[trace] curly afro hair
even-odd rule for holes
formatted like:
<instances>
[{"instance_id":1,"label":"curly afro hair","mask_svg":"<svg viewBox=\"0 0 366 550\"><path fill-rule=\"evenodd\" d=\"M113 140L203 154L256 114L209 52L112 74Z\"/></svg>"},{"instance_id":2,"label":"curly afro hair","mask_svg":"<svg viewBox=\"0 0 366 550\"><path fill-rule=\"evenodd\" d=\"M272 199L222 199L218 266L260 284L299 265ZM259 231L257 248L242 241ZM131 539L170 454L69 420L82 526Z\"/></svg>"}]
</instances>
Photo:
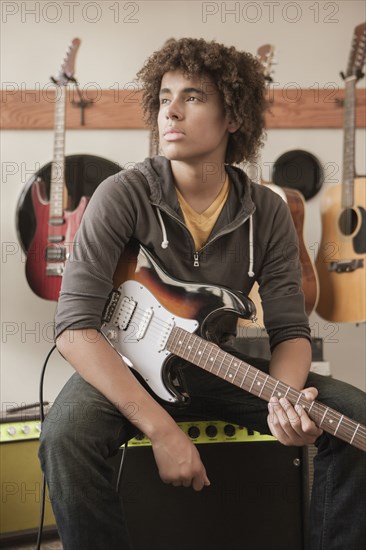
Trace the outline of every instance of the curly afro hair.
<instances>
[{"instance_id":1,"label":"curly afro hair","mask_svg":"<svg viewBox=\"0 0 366 550\"><path fill-rule=\"evenodd\" d=\"M157 118L159 110L159 94L162 77L168 71L181 70L186 77L199 76L208 76L216 85L221 96L226 114L230 119L240 124L239 130L230 135L226 153L225 162L229 164L253 161L259 147L262 143L264 132L264 114L267 104L265 98L265 80L262 67L257 59L247 52L240 52L233 47L228 47L214 41L209 42L203 39L185 38L177 40L172 38L165 42L162 48L151 55L136 75L143 90L142 105L145 120L151 129L154 143L159 144Z\"/></svg>"}]
</instances>

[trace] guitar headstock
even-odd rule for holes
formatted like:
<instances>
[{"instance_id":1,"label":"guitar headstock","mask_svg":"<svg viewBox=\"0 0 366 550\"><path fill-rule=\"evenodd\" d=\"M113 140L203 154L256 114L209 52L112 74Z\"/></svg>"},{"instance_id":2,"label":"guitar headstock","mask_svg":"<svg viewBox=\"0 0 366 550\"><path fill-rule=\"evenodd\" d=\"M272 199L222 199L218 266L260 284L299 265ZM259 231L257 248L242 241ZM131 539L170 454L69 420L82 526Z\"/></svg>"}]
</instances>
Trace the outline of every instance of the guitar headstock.
<instances>
[{"instance_id":1,"label":"guitar headstock","mask_svg":"<svg viewBox=\"0 0 366 550\"><path fill-rule=\"evenodd\" d=\"M351 50L348 62L346 73L341 73L344 79L352 77L356 77L357 80L364 76L362 70L365 63L366 43L366 23L363 23L355 27L352 41Z\"/></svg>"},{"instance_id":2,"label":"guitar headstock","mask_svg":"<svg viewBox=\"0 0 366 550\"><path fill-rule=\"evenodd\" d=\"M51 77L53 82L58 85L67 85L70 80L74 80L75 62L76 54L81 42L79 38L74 38L71 42L61 65L58 76L55 78Z\"/></svg>"},{"instance_id":3,"label":"guitar headstock","mask_svg":"<svg viewBox=\"0 0 366 550\"><path fill-rule=\"evenodd\" d=\"M274 63L274 51L275 49L273 45L269 44L266 44L258 48L256 57L261 64L263 68L264 77L268 82L272 82L271 71L272 71L272 67Z\"/></svg>"}]
</instances>

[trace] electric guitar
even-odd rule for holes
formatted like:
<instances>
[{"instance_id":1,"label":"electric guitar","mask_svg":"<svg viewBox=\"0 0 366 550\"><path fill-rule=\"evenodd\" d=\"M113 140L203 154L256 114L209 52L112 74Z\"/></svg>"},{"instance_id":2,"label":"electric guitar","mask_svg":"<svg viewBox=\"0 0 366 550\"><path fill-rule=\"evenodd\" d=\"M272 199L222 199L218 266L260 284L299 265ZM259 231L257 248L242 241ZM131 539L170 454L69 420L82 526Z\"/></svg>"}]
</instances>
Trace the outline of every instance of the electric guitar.
<instances>
[{"instance_id":1,"label":"electric guitar","mask_svg":"<svg viewBox=\"0 0 366 550\"><path fill-rule=\"evenodd\" d=\"M52 79L57 87L57 96L55 110L54 156L51 169L50 198L48 202L44 183L41 179L37 179L32 186L31 194L36 222L36 230L27 252L26 267L26 276L29 286L39 297L49 300L58 300L65 263L70 254L73 240L88 202L88 198L82 197L77 208L73 211L67 210L68 204L68 194L64 179L65 165L64 143L65 139L65 118L66 86L70 80L73 80L75 57L80 44L80 39L73 39L63 62L57 79Z\"/></svg>"},{"instance_id":2,"label":"electric guitar","mask_svg":"<svg viewBox=\"0 0 366 550\"><path fill-rule=\"evenodd\" d=\"M299 257L302 273L302 287L304 295L304 303L306 315L310 315L314 310L318 300L318 283L317 274L304 239L305 203L303 196L300 192L294 189L286 188L281 187L263 179L261 171L261 160L259 155L255 164L255 170L249 170L248 174L251 179L257 183L264 185L280 196L288 206L296 231L299 245L298 250ZM268 84L273 81L271 76L274 54L274 46L270 44L266 44L258 48L256 57L263 67L263 73ZM259 284L255 282L249 296L254 303L257 311L256 322L256 327L264 327L263 312L259 292ZM243 326L248 326L251 324L246 321L238 321Z\"/></svg>"},{"instance_id":3,"label":"electric guitar","mask_svg":"<svg viewBox=\"0 0 366 550\"><path fill-rule=\"evenodd\" d=\"M366 274L365 270L366 254L366 177L355 177L354 165L355 149L355 114L356 104L355 93L357 81L363 76L362 71L365 60L366 38L366 22L355 28L347 70L345 76L343 171L343 182L326 190L321 201L322 235L316 262L320 285L320 295L316 310L319 315L328 321L354 323L366 321Z\"/></svg>"},{"instance_id":4,"label":"electric guitar","mask_svg":"<svg viewBox=\"0 0 366 550\"><path fill-rule=\"evenodd\" d=\"M185 403L189 398L182 390L183 386L176 363L177 358L183 359L227 381L268 402L272 396L285 396L294 405L299 404L322 429L366 452L366 427L317 401L308 402L300 392L221 349L217 344L219 333L220 322L225 315L250 319L255 316L255 305L242 294L225 288L203 283L199 284L184 282L173 278L162 269L152 255L141 245L135 261L125 261L123 265L129 269L128 279L111 293L103 315L102 334L121 356L129 367L134 370L159 398L173 404ZM123 274L117 272L114 283L117 288L119 277Z\"/></svg>"}]
</instances>

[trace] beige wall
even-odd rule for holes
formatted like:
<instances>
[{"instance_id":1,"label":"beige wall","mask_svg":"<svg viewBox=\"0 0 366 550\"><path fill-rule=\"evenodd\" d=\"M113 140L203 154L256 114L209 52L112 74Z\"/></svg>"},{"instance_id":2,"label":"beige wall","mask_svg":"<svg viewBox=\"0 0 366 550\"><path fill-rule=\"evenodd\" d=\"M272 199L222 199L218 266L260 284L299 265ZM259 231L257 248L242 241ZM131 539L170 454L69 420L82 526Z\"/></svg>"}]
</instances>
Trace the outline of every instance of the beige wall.
<instances>
[{"instance_id":1,"label":"beige wall","mask_svg":"<svg viewBox=\"0 0 366 550\"><path fill-rule=\"evenodd\" d=\"M330 83L342 86L339 70L345 70L354 27L365 20L365 10L363 1L232 2L166 1L121 2L117 1L65 1L1 2L1 72L2 88L33 88L47 86L50 75L56 75L67 46L72 38L79 37L82 42L78 53L76 74L81 87L122 88L131 82L146 57L169 37L191 36L217 40L255 53L258 47L267 42L275 44L278 64L275 68L275 79L281 87L291 83L303 87L323 88ZM15 218L17 202L27 180L34 171L52 159L53 131L3 131L1 141L2 179L1 187L3 251L1 269L2 359L1 363L2 403L30 403L38 400L38 381L44 359L51 346L51 325L56 305L34 295L26 283L24 272L24 259L17 240ZM311 321L313 335L324 337L326 359L330 361L333 375L365 389L365 326L329 324L313 313ZM336 174L326 173L324 188L341 180L342 148L342 130L270 130L262 161L269 164L288 149L301 148L316 154L322 164L336 166ZM88 153L103 156L123 164L138 161L148 155L148 136L146 131L70 131L66 134L66 154ZM54 353L46 375L45 398L52 401L72 370L60 357ZM306 219L305 236L309 247L313 249L320 240L319 194L306 204ZM365 131L357 130L356 168L358 173L365 173Z\"/></svg>"}]
</instances>

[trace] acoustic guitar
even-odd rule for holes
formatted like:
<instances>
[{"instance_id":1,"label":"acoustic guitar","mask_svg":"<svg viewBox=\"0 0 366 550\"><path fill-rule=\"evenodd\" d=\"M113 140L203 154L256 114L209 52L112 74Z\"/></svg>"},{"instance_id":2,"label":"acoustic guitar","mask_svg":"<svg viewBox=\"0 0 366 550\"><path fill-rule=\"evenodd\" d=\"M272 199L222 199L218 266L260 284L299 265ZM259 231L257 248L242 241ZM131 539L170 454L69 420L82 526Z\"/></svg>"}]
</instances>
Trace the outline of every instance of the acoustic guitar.
<instances>
[{"instance_id":1,"label":"acoustic guitar","mask_svg":"<svg viewBox=\"0 0 366 550\"><path fill-rule=\"evenodd\" d=\"M50 197L48 201L45 182L39 178L35 180L32 186L31 194L36 222L35 234L28 249L26 261L26 277L30 287L39 297L49 300L58 300L65 263L71 252L73 240L88 202L88 198L82 197L77 208L72 211L68 210L68 194L64 179L65 167L65 155L64 151L65 135L65 120L66 86L73 78L75 57L81 41L76 38L71 43L56 79L52 79L57 87L54 126L54 152L51 170Z\"/></svg>"},{"instance_id":2,"label":"acoustic guitar","mask_svg":"<svg viewBox=\"0 0 366 550\"><path fill-rule=\"evenodd\" d=\"M363 75L362 70L365 60L366 38L366 22L355 27L347 69L344 76L345 82L344 117L343 176L343 182L331 187L323 194L321 202L322 235L316 262L320 285L320 294L316 312L325 319L334 322L355 323L366 321L366 274L365 270L366 254L366 177L355 177L354 163L355 155L355 135L356 83Z\"/></svg>"}]
</instances>

